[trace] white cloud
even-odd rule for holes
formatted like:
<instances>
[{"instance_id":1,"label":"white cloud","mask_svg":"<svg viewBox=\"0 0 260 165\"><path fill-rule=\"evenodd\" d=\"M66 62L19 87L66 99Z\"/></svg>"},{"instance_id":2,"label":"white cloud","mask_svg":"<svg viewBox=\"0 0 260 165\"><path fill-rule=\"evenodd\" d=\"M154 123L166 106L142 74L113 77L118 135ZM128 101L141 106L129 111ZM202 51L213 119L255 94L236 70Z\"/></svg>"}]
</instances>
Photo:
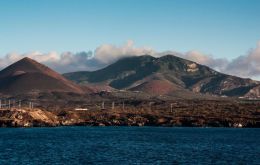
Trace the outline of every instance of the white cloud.
<instances>
[{"instance_id":1,"label":"white cloud","mask_svg":"<svg viewBox=\"0 0 260 165\"><path fill-rule=\"evenodd\" d=\"M151 48L145 47L138 48L134 46L134 42L132 40L128 40L127 43L121 46L117 46L109 44L104 44L95 49L95 54L94 58L101 62L105 64L108 64L117 60L124 57L131 56L145 55L146 54L152 55L156 52Z\"/></svg>"},{"instance_id":2,"label":"white cloud","mask_svg":"<svg viewBox=\"0 0 260 165\"><path fill-rule=\"evenodd\" d=\"M93 55L92 51L76 53L68 52L59 53L55 52L43 53L37 51L23 54L14 53L10 53L0 58L0 68L3 68L24 57L29 57L38 61L39 62L47 65L53 69L61 73L76 71L89 70L94 70L99 69L114 62L119 59L129 56L138 56L147 54L152 55L158 57L165 55L170 54L184 58L210 67L222 72L238 76L247 77L260 77L260 41L255 48L250 50L246 55L240 56L230 61L224 58L215 58L211 55L205 54L201 52L195 50L184 53L179 53L175 51L156 52L154 49L147 47L135 47L133 41L129 40L124 44L120 46L113 45L109 44L104 44L96 48Z\"/></svg>"},{"instance_id":3,"label":"white cloud","mask_svg":"<svg viewBox=\"0 0 260 165\"><path fill-rule=\"evenodd\" d=\"M229 73L236 75L238 75L244 77L259 77L260 75L260 43L259 41L256 47L256 48L250 50L246 55L240 56L237 58L231 61L226 68L226 72Z\"/></svg>"},{"instance_id":4,"label":"white cloud","mask_svg":"<svg viewBox=\"0 0 260 165\"><path fill-rule=\"evenodd\" d=\"M215 58L211 55L208 55L196 50L195 50L182 54L178 55L183 58L187 59L191 61L194 61L198 63L203 65L210 66L212 68L217 69L215 70L221 71L225 70L226 67L228 63L228 60L223 58Z\"/></svg>"},{"instance_id":5,"label":"white cloud","mask_svg":"<svg viewBox=\"0 0 260 165\"><path fill-rule=\"evenodd\" d=\"M153 54L153 56L158 57L160 57L166 55L174 55L188 60L196 62L200 64L208 66L218 71L224 71L228 64L229 63L227 59L223 58L215 58L211 55L208 55L196 50L193 50L185 53L181 53L174 51L169 51L161 52Z\"/></svg>"},{"instance_id":6,"label":"white cloud","mask_svg":"<svg viewBox=\"0 0 260 165\"><path fill-rule=\"evenodd\" d=\"M47 65L53 69L61 73L83 70L94 70L101 67L101 63L100 65L98 61L95 61L92 57L92 52L83 52L77 53L65 52L60 54L56 52L43 53L35 51L36 52L24 53L26 54L11 53L7 54L7 55L0 59L0 67L3 68L25 57L28 57L33 59L39 62Z\"/></svg>"}]
</instances>

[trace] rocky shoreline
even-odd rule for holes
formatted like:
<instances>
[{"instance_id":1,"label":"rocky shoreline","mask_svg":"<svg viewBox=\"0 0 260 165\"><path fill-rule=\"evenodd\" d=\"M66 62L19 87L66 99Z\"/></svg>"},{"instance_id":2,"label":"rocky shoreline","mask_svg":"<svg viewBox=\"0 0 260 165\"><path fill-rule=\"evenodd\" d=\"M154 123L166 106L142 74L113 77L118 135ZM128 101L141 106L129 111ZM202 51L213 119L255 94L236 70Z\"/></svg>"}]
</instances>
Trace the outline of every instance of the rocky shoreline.
<instances>
[{"instance_id":1,"label":"rocky shoreline","mask_svg":"<svg viewBox=\"0 0 260 165\"><path fill-rule=\"evenodd\" d=\"M129 111L108 110L106 111L102 110L88 111L64 111L66 110L58 111L50 111L38 109L28 109L4 109L0 110L0 127L46 127L69 126L152 126L175 127L226 127L249 128L260 128L259 118L244 116L233 117L229 116L221 117L211 116L206 116L202 114L198 115L188 115L176 113L160 113L152 111L145 110L141 111L127 110Z\"/></svg>"}]
</instances>

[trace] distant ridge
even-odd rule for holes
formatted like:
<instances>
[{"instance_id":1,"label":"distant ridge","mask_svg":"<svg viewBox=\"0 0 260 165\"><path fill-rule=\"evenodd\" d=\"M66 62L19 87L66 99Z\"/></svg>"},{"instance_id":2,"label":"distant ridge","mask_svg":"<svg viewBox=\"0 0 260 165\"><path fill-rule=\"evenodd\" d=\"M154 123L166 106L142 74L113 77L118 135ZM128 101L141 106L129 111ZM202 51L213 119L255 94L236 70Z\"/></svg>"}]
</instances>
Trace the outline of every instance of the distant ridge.
<instances>
[{"instance_id":1,"label":"distant ridge","mask_svg":"<svg viewBox=\"0 0 260 165\"><path fill-rule=\"evenodd\" d=\"M104 86L106 85L115 89L121 89L137 91L141 91L158 95L172 95L176 92L183 93L189 92L224 96L245 96L256 97L260 96L260 82L249 79L246 79L221 73L214 70L206 66L172 55L168 55L157 58L147 55L142 56L137 56L124 58L102 69L91 72L85 71L69 73L64 74L65 77L79 84L98 84Z\"/></svg>"},{"instance_id":2,"label":"distant ridge","mask_svg":"<svg viewBox=\"0 0 260 165\"><path fill-rule=\"evenodd\" d=\"M0 72L0 93L11 94L17 94L31 92L48 92L52 91L69 92L82 93L84 92L81 87L68 80L61 75L44 65L37 62L27 57L26 57L9 66L1 71Z\"/></svg>"}]
</instances>

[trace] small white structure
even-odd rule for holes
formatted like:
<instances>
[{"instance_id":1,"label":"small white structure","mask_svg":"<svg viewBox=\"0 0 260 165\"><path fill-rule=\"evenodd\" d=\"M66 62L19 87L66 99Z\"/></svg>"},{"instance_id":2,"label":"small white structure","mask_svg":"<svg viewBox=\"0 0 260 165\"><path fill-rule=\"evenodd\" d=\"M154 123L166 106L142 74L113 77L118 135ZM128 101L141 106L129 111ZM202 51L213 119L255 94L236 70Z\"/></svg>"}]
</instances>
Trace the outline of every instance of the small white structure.
<instances>
[{"instance_id":1,"label":"small white structure","mask_svg":"<svg viewBox=\"0 0 260 165\"><path fill-rule=\"evenodd\" d=\"M88 109L86 108L75 108L76 111L88 111Z\"/></svg>"},{"instance_id":2,"label":"small white structure","mask_svg":"<svg viewBox=\"0 0 260 165\"><path fill-rule=\"evenodd\" d=\"M242 128L243 126L243 124L241 123L235 123L232 125L236 128Z\"/></svg>"}]
</instances>

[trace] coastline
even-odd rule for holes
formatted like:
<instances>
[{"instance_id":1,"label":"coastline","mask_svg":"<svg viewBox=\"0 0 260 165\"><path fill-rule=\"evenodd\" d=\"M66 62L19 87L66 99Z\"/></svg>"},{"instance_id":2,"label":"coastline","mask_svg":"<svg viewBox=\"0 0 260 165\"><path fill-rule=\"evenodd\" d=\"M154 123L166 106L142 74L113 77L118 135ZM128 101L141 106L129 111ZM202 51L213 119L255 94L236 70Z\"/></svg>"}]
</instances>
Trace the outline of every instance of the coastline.
<instances>
[{"instance_id":1,"label":"coastline","mask_svg":"<svg viewBox=\"0 0 260 165\"><path fill-rule=\"evenodd\" d=\"M152 111L133 112L129 110L127 111L108 110L106 111L102 110L90 111L64 111L66 110L58 111L49 111L36 108L32 110L30 109L8 109L0 111L0 127L51 127L74 126L133 126L140 127L144 126L149 127L149 126L154 127L216 127L239 128L260 128L260 123L258 118L251 118L239 116L237 119L229 116L224 117L222 116L218 117L214 117L199 115L192 115L178 114L160 113Z\"/></svg>"}]
</instances>

